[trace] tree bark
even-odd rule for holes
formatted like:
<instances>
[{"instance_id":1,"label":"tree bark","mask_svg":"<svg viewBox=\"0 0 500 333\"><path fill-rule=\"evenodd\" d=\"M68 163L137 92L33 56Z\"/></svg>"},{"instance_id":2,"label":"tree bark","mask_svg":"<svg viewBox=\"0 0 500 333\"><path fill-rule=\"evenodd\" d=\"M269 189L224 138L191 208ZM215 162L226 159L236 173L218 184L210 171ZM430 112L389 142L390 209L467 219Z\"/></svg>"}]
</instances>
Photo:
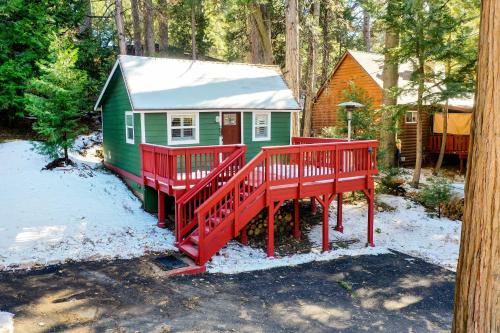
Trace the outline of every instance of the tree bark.
<instances>
[{"instance_id":1,"label":"tree bark","mask_svg":"<svg viewBox=\"0 0 500 333\"><path fill-rule=\"evenodd\" d=\"M121 0L115 0L115 20L117 32L119 50L120 54L125 55L127 54L126 42L125 37L123 18L123 15L122 4Z\"/></svg>"},{"instance_id":2,"label":"tree bark","mask_svg":"<svg viewBox=\"0 0 500 333\"><path fill-rule=\"evenodd\" d=\"M195 60L197 59L197 53L196 34L196 6L195 1L192 1L191 6L191 32L192 52L192 59Z\"/></svg>"},{"instance_id":3,"label":"tree bark","mask_svg":"<svg viewBox=\"0 0 500 333\"><path fill-rule=\"evenodd\" d=\"M366 52L370 52L371 50L371 18L369 12L365 9L363 12L363 32L364 48Z\"/></svg>"},{"instance_id":4,"label":"tree bark","mask_svg":"<svg viewBox=\"0 0 500 333\"><path fill-rule=\"evenodd\" d=\"M447 99L443 112L443 126L442 141L438 158L435 168L433 172L434 175L437 175L442 165L443 160L444 158L446 147L447 136L448 118L449 102Z\"/></svg>"},{"instance_id":5,"label":"tree bark","mask_svg":"<svg viewBox=\"0 0 500 333\"><path fill-rule=\"evenodd\" d=\"M131 8L133 28L134 44L135 55L139 56L143 55L142 44L142 34L140 20L140 14L138 0L131 0Z\"/></svg>"},{"instance_id":6,"label":"tree bark","mask_svg":"<svg viewBox=\"0 0 500 333\"><path fill-rule=\"evenodd\" d=\"M159 45L159 51L161 55L166 56L168 51L169 44L168 23L168 0L158 0L158 12L157 16L158 18L159 40L160 38Z\"/></svg>"},{"instance_id":7,"label":"tree bark","mask_svg":"<svg viewBox=\"0 0 500 333\"><path fill-rule=\"evenodd\" d=\"M382 103L384 107L381 120L383 129L381 132L381 144L380 149L384 152L383 157L382 165L388 168L394 167L395 163L396 141L395 143L396 137L394 129L394 119L393 121L394 108L397 104L397 97L393 94L391 90L398 87L399 70L398 65L394 56L391 52L397 47L399 46L399 33L392 27L388 27L385 36L385 50L383 74L383 82L384 94Z\"/></svg>"},{"instance_id":8,"label":"tree bark","mask_svg":"<svg viewBox=\"0 0 500 333\"><path fill-rule=\"evenodd\" d=\"M328 79L331 53L332 48L331 41L330 25L331 13L329 8L327 5L327 1L323 0L323 6L321 6L321 19L320 21L322 33L322 44L323 48L322 57L322 61L321 84L323 84Z\"/></svg>"},{"instance_id":9,"label":"tree bark","mask_svg":"<svg viewBox=\"0 0 500 333\"><path fill-rule=\"evenodd\" d=\"M298 0L286 0L286 41L285 64L285 78L288 84L288 85L297 101L299 100L299 29L298 6ZM295 113L292 117L292 136L298 136L300 131L299 113Z\"/></svg>"},{"instance_id":10,"label":"tree bark","mask_svg":"<svg viewBox=\"0 0 500 333\"><path fill-rule=\"evenodd\" d=\"M92 9L91 0L85 0L84 2L86 15L85 16L82 20L82 21L79 27L79 32L80 34L84 34L90 31L91 33L92 29Z\"/></svg>"},{"instance_id":11,"label":"tree bark","mask_svg":"<svg viewBox=\"0 0 500 333\"><path fill-rule=\"evenodd\" d=\"M465 204L462 228L460 253L457 272L457 281L455 291L455 311L452 331L456 333L460 332L479 333L500 332L500 265L498 261L500 257L500 101L500 81L499 77L500 69L500 21L498 16L500 12L500 2L496 0L482 0L481 11L480 36L478 65L476 102L473 117L466 179Z\"/></svg>"},{"instance_id":12,"label":"tree bark","mask_svg":"<svg viewBox=\"0 0 500 333\"><path fill-rule=\"evenodd\" d=\"M153 7L152 0L144 0L144 23L145 45L145 52L146 56L153 56L155 53L155 40L154 36L153 15Z\"/></svg>"},{"instance_id":13,"label":"tree bark","mask_svg":"<svg viewBox=\"0 0 500 333\"><path fill-rule=\"evenodd\" d=\"M271 39L270 28L266 23L264 17L264 12L261 4L253 2L251 5L251 11L254 22L258 32L258 36L260 40L259 45L262 49L262 57L263 63L268 64L274 64L274 59Z\"/></svg>"},{"instance_id":14,"label":"tree bark","mask_svg":"<svg viewBox=\"0 0 500 333\"><path fill-rule=\"evenodd\" d=\"M309 30L309 42L308 65L308 80L306 90L306 94L303 124L303 136L308 137L311 135L311 125L313 100L315 96L316 86L316 64L317 42L316 32L319 22L318 22L320 11L320 0L315 0L313 4L312 17L312 21Z\"/></svg>"},{"instance_id":15,"label":"tree bark","mask_svg":"<svg viewBox=\"0 0 500 333\"><path fill-rule=\"evenodd\" d=\"M424 75L424 68L425 64L423 59L420 57L418 61L419 63L418 73L419 79L417 93L417 114L416 147L416 158L414 172L413 176L412 183L415 188L419 187L420 178L423 158L423 126L422 122L423 108L423 96L425 88Z\"/></svg>"}]
</instances>

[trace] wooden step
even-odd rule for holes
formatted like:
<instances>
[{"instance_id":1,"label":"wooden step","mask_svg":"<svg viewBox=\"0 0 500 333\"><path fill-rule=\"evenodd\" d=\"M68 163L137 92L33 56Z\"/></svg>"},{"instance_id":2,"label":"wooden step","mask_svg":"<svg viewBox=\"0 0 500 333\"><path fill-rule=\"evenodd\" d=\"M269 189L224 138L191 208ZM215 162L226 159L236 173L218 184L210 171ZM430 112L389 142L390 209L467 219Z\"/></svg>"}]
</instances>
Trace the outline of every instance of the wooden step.
<instances>
[{"instance_id":1,"label":"wooden step","mask_svg":"<svg viewBox=\"0 0 500 333\"><path fill-rule=\"evenodd\" d=\"M192 243L193 243L197 245L199 244L199 235L193 235L188 238Z\"/></svg>"},{"instance_id":2,"label":"wooden step","mask_svg":"<svg viewBox=\"0 0 500 333\"><path fill-rule=\"evenodd\" d=\"M195 259L198 257L198 253L199 253L197 245L189 241L189 242L182 243L178 246L181 251L185 253L192 258Z\"/></svg>"}]
</instances>

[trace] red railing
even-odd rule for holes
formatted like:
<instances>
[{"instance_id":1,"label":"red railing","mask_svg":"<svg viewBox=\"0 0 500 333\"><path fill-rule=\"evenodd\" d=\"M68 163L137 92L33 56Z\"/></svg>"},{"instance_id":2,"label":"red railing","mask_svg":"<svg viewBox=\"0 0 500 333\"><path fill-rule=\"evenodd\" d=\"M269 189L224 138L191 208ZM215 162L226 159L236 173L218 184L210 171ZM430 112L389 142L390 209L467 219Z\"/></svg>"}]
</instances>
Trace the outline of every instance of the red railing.
<instances>
[{"instance_id":1,"label":"red railing","mask_svg":"<svg viewBox=\"0 0 500 333\"><path fill-rule=\"evenodd\" d=\"M141 144L141 166L142 176L147 184L153 183L157 187L163 185L170 187L181 187L187 189L194 185L207 176L209 172L215 168L225 159L234 152L241 149L242 145L208 146L186 147L168 147L149 144Z\"/></svg>"},{"instance_id":2,"label":"red railing","mask_svg":"<svg viewBox=\"0 0 500 333\"><path fill-rule=\"evenodd\" d=\"M203 265L223 244L217 239L218 230L222 231L230 228L235 236L258 211L251 211L251 204L262 198L266 191L275 186L298 186L306 182L337 181L348 180L353 177L367 177L377 173L376 164L376 149L378 145L378 141L363 141L343 142L327 143L305 144L294 146L266 147L246 165L232 178L196 210L198 225L198 263ZM247 218L239 218L245 214ZM269 200L268 194L264 200Z\"/></svg>"},{"instance_id":3,"label":"red railing","mask_svg":"<svg viewBox=\"0 0 500 333\"><path fill-rule=\"evenodd\" d=\"M243 167L245 163L245 154L247 150L246 146L241 146L213 170L205 178L200 181L191 189L176 200L177 209L176 212L176 238L177 242L182 241L192 230L197 224L195 217L195 210L208 199Z\"/></svg>"},{"instance_id":4,"label":"red railing","mask_svg":"<svg viewBox=\"0 0 500 333\"><path fill-rule=\"evenodd\" d=\"M292 145L307 144L327 143L348 142L348 140L347 139L333 138L327 138L307 137L293 137L292 140Z\"/></svg>"},{"instance_id":5,"label":"red railing","mask_svg":"<svg viewBox=\"0 0 500 333\"><path fill-rule=\"evenodd\" d=\"M468 152L470 136L468 135L452 135L448 134L446 140L445 154L467 154ZM439 153L441 148L442 140L442 134L432 134L429 138L428 148L431 152L435 153Z\"/></svg>"}]
</instances>

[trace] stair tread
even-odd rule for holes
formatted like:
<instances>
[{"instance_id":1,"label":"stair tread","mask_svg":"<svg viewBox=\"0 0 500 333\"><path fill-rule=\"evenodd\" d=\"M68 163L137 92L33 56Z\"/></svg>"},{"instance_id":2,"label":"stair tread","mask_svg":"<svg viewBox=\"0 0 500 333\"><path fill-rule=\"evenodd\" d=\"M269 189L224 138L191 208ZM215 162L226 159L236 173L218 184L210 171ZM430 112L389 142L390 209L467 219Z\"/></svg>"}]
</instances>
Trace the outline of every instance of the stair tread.
<instances>
[{"instance_id":1,"label":"stair tread","mask_svg":"<svg viewBox=\"0 0 500 333\"><path fill-rule=\"evenodd\" d=\"M184 252L190 256L194 258L196 258L198 255L198 248L196 245L196 244L190 242L188 243L183 243L179 245L179 248Z\"/></svg>"}]
</instances>

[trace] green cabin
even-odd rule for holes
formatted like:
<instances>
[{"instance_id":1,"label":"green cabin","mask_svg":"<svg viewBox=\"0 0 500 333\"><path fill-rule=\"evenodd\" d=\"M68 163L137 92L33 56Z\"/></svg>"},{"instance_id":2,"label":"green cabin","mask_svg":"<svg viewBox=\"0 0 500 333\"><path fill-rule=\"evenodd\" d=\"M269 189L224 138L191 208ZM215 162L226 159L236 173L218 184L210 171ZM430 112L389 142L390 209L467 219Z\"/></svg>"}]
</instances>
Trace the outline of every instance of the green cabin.
<instances>
[{"instance_id":1,"label":"green cabin","mask_svg":"<svg viewBox=\"0 0 500 333\"><path fill-rule=\"evenodd\" d=\"M119 174L144 201L146 210L154 210L156 194L148 195L148 188L144 184L141 173L141 160L140 143L172 147L207 146L243 144L247 146L246 161L250 160L265 146L289 145L291 141L292 118L294 113L300 111L300 106L285 82L278 67L274 66L131 56L121 55L116 62L96 103L95 110L101 110L102 123L104 162L106 166Z\"/></svg>"}]
</instances>

